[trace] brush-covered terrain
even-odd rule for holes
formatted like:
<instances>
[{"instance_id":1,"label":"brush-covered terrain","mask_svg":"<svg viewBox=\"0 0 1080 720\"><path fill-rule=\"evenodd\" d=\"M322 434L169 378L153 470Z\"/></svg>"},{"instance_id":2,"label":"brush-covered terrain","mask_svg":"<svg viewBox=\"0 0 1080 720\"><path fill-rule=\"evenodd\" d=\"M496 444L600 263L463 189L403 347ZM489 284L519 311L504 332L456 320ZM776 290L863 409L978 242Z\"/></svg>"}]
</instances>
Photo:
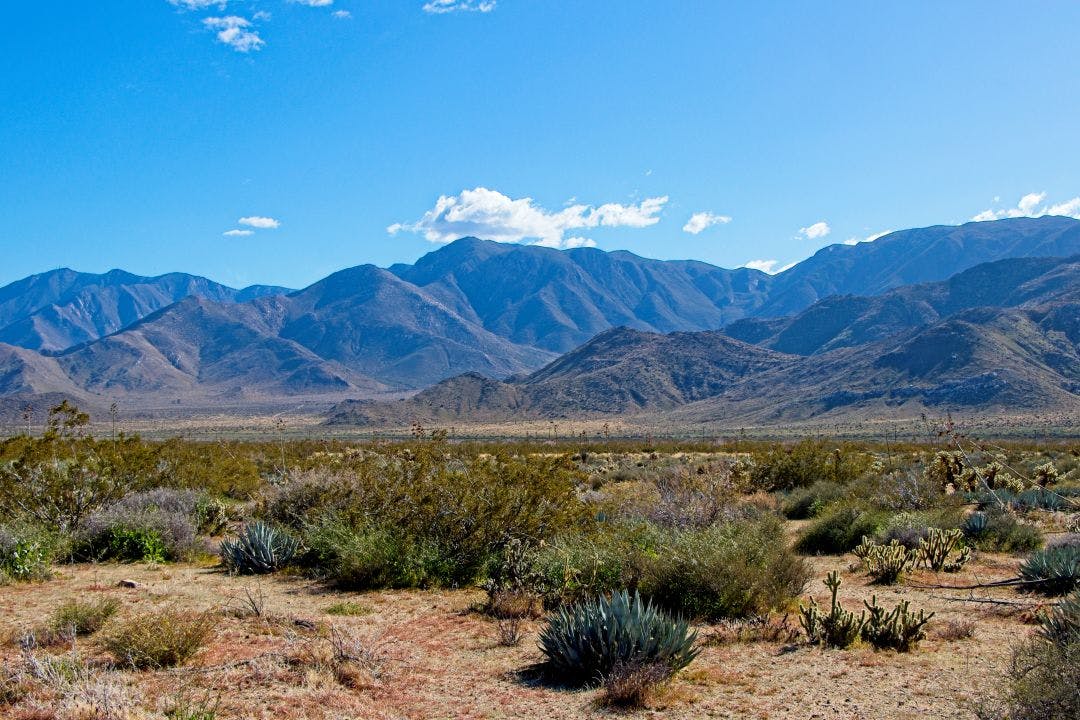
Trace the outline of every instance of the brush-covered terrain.
<instances>
[{"instance_id":1,"label":"brush-covered terrain","mask_svg":"<svg viewBox=\"0 0 1080 720\"><path fill-rule=\"evenodd\" d=\"M419 426L407 442L153 442L119 434L95 438L78 408L54 407L44 433L11 437L0 444L0 659L0 716L20 719L433 718L571 718L644 713L654 717L803 718L1075 718L1079 707L1077 649L1080 642L1080 446L987 443L945 423L917 443L874 445L812 439L791 443L597 441L461 443Z\"/></svg>"}]
</instances>

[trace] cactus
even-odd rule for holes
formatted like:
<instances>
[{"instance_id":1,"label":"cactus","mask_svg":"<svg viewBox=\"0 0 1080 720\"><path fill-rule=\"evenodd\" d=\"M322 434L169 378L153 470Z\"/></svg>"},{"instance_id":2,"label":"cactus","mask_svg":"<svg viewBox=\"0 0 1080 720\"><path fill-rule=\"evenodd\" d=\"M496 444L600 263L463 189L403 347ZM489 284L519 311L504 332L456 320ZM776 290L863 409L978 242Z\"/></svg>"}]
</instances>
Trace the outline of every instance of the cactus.
<instances>
[{"instance_id":1,"label":"cactus","mask_svg":"<svg viewBox=\"0 0 1080 720\"><path fill-rule=\"evenodd\" d=\"M1020 566L1019 573L1022 580L1027 581L1027 590L1050 596L1065 595L1080 586L1080 545L1060 545L1035 552Z\"/></svg>"},{"instance_id":2,"label":"cactus","mask_svg":"<svg viewBox=\"0 0 1080 720\"><path fill-rule=\"evenodd\" d=\"M1038 485L1043 487L1055 483L1059 477L1059 473L1053 462L1048 462L1034 468L1034 480Z\"/></svg>"},{"instance_id":3,"label":"cactus","mask_svg":"<svg viewBox=\"0 0 1080 720\"><path fill-rule=\"evenodd\" d=\"M700 652L695 646L697 635L685 620L673 617L643 600L636 591L631 599L625 590L611 595L561 608L549 616L548 623L540 635L539 645L547 660L548 667L565 680L581 684L599 680L609 674L615 667L629 663L661 664L667 667L669 675L687 666Z\"/></svg>"},{"instance_id":4,"label":"cactus","mask_svg":"<svg viewBox=\"0 0 1080 720\"><path fill-rule=\"evenodd\" d=\"M276 571L288 563L297 552L299 545L298 541L288 533L262 522L252 522L244 527L236 540L225 540L221 542L220 553L223 561L230 572L237 574L263 574Z\"/></svg>"},{"instance_id":5,"label":"cactus","mask_svg":"<svg viewBox=\"0 0 1080 720\"><path fill-rule=\"evenodd\" d=\"M818 644L827 647L846 648L854 644L860 638L865 621L865 613L861 613L856 619L853 613L844 609L837 599L837 594L841 581L836 571L831 571L824 581L831 594L831 606L828 614L823 613L813 598L810 599L810 604L805 606L800 604L800 622L811 644Z\"/></svg>"},{"instance_id":6,"label":"cactus","mask_svg":"<svg viewBox=\"0 0 1080 720\"><path fill-rule=\"evenodd\" d=\"M917 614L909 612L909 601L901 601L890 613L878 605L874 595L871 603L864 602L869 615L862 629L862 637L877 649L893 649L899 652L906 652L913 648L926 636L925 625L934 615L933 611L928 615L920 610Z\"/></svg>"},{"instance_id":7,"label":"cactus","mask_svg":"<svg viewBox=\"0 0 1080 720\"><path fill-rule=\"evenodd\" d=\"M861 558L869 574L873 576L875 582L882 584L895 584L903 574L909 570L915 562L916 554L909 551L895 539L887 545L876 543L868 537L864 536L861 543L855 550L855 554Z\"/></svg>"},{"instance_id":8,"label":"cactus","mask_svg":"<svg viewBox=\"0 0 1080 720\"><path fill-rule=\"evenodd\" d=\"M935 571L957 572L970 558L970 552L962 543L963 531L959 529L943 530L936 528L928 528L927 537L920 541L917 551L918 562ZM950 556L955 549L959 554L950 561Z\"/></svg>"}]
</instances>

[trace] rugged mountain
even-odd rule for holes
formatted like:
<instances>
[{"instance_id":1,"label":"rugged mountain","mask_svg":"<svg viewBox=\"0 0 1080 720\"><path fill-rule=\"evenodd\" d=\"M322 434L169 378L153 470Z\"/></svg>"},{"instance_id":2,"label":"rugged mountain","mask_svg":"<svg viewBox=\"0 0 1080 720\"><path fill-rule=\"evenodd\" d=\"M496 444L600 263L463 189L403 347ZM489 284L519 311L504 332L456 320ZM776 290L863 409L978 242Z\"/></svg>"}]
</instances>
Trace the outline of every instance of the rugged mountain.
<instances>
[{"instance_id":1,"label":"rugged mountain","mask_svg":"<svg viewBox=\"0 0 1080 720\"><path fill-rule=\"evenodd\" d=\"M368 393L385 389L380 383L330 360L324 359L293 341L275 335L275 319L254 304L240 305L219 303L195 297L189 297L144 318L123 331L73 349L52 358L67 377L81 389L104 396L124 395L156 398L201 396L242 397L267 397L349 392ZM282 302L279 297L266 302Z\"/></svg>"},{"instance_id":2,"label":"rugged mountain","mask_svg":"<svg viewBox=\"0 0 1080 720\"><path fill-rule=\"evenodd\" d=\"M180 273L172 273L155 277L141 277L117 269L103 274L80 273L65 268L35 275L0 288L0 342L46 351L59 351L115 332L158 310L191 295L219 302L244 302L258 297L282 294L289 290L271 286L252 286L239 291L201 277Z\"/></svg>"},{"instance_id":3,"label":"rugged mountain","mask_svg":"<svg viewBox=\"0 0 1080 720\"><path fill-rule=\"evenodd\" d=\"M1053 302L1080 299L1080 255L1069 258L1020 258L981 264L941 282L904 286L876 296L834 296L818 302L795 316L787 318L751 318L738 321L724 329L726 333L738 339L787 353L807 355L878 341L906 330L931 324L963 310L981 306L990 307L1033 306Z\"/></svg>"},{"instance_id":4,"label":"rugged mountain","mask_svg":"<svg viewBox=\"0 0 1080 720\"><path fill-rule=\"evenodd\" d=\"M589 247L563 251L542 247L503 244L466 237L426 255L415 264L392 266L391 272L421 288L464 317L513 342L563 353L608 328L618 325L663 332L717 328L753 312L766 298L772 278L764 273L746 268L729 270L694 261L661 261L642 258L626 251L606 252Z\"/></svg>"},{"instance_id":5,"label":"rugged mountain","mask_svg":"<svg viewBox=\"0 0 1080 720\"><path fill-rule=\"evenodd\" d=\"M1013 218L984 222L972 222L959 226L937 226L893 232L874 241L852 245L830 245L776 277L770 288L768 299L753 314L762 317L774 317L798 313L820 299L837 294L875 295L903 285L943 280L975 265L1007 258L1036 257L1065 257L1080 254L1080 221L1066 217L1046 216L1037 218Z\"/></svg>"},{"instance_id":6,"label":"rugged mountain","mask_svg":"<svg viewBox=\"0 0 1080 720\"><path fill-rule=\"evenodd\" d=\"M80 396L82 392L65 373L55 358L47 357L33 351L0 343L0 396L26 397L53 392L65 393L75 397Z\"/></svg>"}]
</instances>

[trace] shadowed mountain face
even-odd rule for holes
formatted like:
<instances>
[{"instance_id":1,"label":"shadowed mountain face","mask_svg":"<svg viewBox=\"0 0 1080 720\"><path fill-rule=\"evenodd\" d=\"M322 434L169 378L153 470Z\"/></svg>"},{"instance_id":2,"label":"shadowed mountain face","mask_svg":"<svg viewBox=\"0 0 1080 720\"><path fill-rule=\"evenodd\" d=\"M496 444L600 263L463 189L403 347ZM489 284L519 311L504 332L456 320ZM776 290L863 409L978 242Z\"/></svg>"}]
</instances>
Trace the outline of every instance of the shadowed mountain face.
<instances>
[{"instance_id":1,"label":"shadowed mountain face","mask_svg":"<svg viewBox=\"0 0 1080 720\"><path fill-rule=\"evenodd\" d=\"M130 325L155 311L191 296L222 302L243 302L258 297L286 293L287 289L269 286L252 286L243 290L236 290L201 277L176 272L151 278L137 276L117 269L100 275L61 269L32 276L0 288L0 342L43 351L58 351L110 334Z\"/></svg>"},{"instance_id":2,"label":"shadowed mountain face","mask_svg":"<svg viewBox=\"0 0 1080 720\"><path fill-rule=\"evenodd\" d=\"M43 355L8 347L0 355L0 397L64 393L102 399L116 395L155 402L188 395L205 398L354 397L421 388L453 378L396 407L460 417L522 413L548 417L665 410L752 393L737 403L742 412L766 412L755 405L773 389L807 401L806 407L849 406L845 388L829 384L856 360L864 377L899 383L901 369L873 363L898 349L897 343L979 306L1018 307L1025 331L1075 340L1077 322L1062 308L1076 302L1080 262L1080 221L1050 216L903 231L866 244L830 247L779 276L746 269L726 270L698 262L649 260L624 252L509 245L466 238L432 252L414 264L382 269L368 265L340 271L302 290L283 295L277 288L253 287L241 292L183 274L141 278L117 271L100 276L61 271L35 276L0 289L0 343L52 350ZM1051 376L1043 374L1032 397L1061 402ZM990 354L976 354L962 372L990 371ZM944 364L932 369L943 382L965 382L964 377L946 377ZM362 402L363 413L385 414L387 409ZM814 405L812 388L835 398ZM785 307L796 307L797 316L773 317ZM1065 378L1047 356L1039 362ZM1072 356L1052 341L1063 362ZM1030 376L1037 364L1017 363ZM772 378L773 385L752 385L759 378ZM1074 259L1028 257L1045 253ZM962 272L945 280L951 266ZM1032 335L1022 347L1034 351Z\"/></svg>"}]
</instances>

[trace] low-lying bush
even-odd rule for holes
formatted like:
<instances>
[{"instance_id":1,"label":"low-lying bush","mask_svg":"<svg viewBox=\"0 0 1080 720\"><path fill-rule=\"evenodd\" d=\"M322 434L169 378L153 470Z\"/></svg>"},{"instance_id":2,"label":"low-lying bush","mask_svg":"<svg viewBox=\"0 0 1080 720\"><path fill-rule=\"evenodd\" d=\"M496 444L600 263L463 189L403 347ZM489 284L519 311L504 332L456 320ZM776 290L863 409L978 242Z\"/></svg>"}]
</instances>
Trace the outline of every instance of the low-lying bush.
<instances>
[{"instance_id":1,"label":"low-lying bush","mask_svg":"<svg viewBox=\"0 0 1080 720\"><path fill-rule=\"evenodd\" d=\"M825 481L818 481L808 487L796 489L787 494L783 501L782 512L788 519L806 519L819 516L828 506L844 497L844 488L835 482Z\"/></svg>"},{"instance_id":2,"label":"low-lying bush","mask_svg":"<svg viewBox=\"0 0 1080 720\"><path fill-rule=\"evenodd\" d=\"M193 555L197 547L199 495L192 491L179 491L166 488L156 489L133 493L106 507L91 514L76 527L74 552L76 557L97 560L142 561L160 562L185 559Z\"/></svg>"},{"instance_id":3,"label":"low-lying bush","mask_svg":"<svg viewBox=\"0 0 1080 720\"><path fill-rule=\"evenodd\" d=\"M882 513L855 507L840 507L816 519L802 531L796 542L796 549L805 554L839 554L851 551L860 543L863 536L875 536L884 524L886 518Z\"/></svg>"},{"instance_id":4,"label":"low-lying bush","mask_svg":"<svg viewBox=\"0 0 1080 720\"><path fill-rule=\"evenodd\" d=\"M115 622L108 628L102 642L103 647L112 654L118 663L136 669L158 669L181 665L201 649L212 632L217 616L211 612L195 613L169 608L151 611Z\"/></svg>"},{"instance_id":5,"label":"low-lying bush","mask_svg":"<svg viewBox=\"0 0 1080 720\"><path fill-rule=\"evenodd\" d=\"M115 598L103 597L94 601L75 599L69 600L57 608L53 613L50 620L50 628L56 633L69 633L76 636L87 635L95 633L104 626L105 622L115 614L119 607L119 603Z\"/></svg>"},{"instance_id":6,"label":"low-lying bush","mask_svg":"<svg viewBox=\"0 0 1080 720\"><path fill-rule=\"evenodd\" d=\"M631 597L625 590L611 595L562 607L552 614L540 635L539 643L550 672L569 683L579 685L601 681L618 667L629 663L664 666L664 679L690 664L699 652L695 647L697 636L686 621L672 617L635 594Z\"/></svg>"},{"instance_id":7,"label":"low-lying bush","mask_svg":"<svg viewBox=\"0 0 1080 720\"><path fill-rule=\"evenodd\" d=\"M62 552L63 540L54 533L47 532L36 526L27 524L0 525L0 584L7 581L41 581L49 578L51 562Z\"/></svg>"},{"instance_id":8,"label":"low-lying bush","mask_svg":"<svg viewBox=\"0 0 1080 720\"><path fill-rule=\"evenodd\" d=\"M1002 552L1023 552L1039 549L1043 543L1042 533L1036 526L1020 522L1010 513L993 510L975 512L967 517L961 527L966 538L980 550Z\"/></svg>"},{"instance_id":9,"label":"low-lying bush","mask_svg":"<svg viewBox=\"0 0 1080 720\"><path fill-rule=\"evenodd\" d=\"M304 535L304 544L308 549L306 562L314 568L320 576L342 589L361 590L384 588L411 588L435 584L442 578L439 569L440 556L436 548L429 543L417 542L393 528L363 526L355 527L340 519L328 519L307 529Z\"/></svg>"}]
</instances>

